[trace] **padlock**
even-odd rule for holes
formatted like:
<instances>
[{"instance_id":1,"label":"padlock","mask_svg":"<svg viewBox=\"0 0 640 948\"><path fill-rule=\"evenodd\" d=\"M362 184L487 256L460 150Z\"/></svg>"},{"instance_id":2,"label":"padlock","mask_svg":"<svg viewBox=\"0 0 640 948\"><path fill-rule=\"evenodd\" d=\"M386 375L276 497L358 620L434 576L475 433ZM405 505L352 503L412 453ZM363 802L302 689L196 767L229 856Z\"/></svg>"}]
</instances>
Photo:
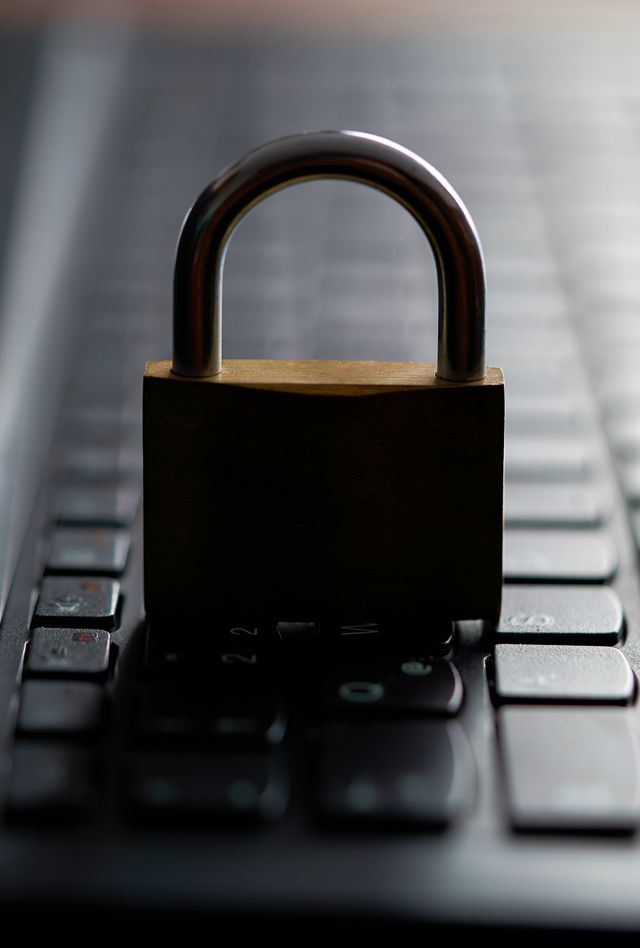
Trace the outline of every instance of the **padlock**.
<instances>
[{"instance_id":1,"label":"padlock","mask_svg":"<svg viewBox=\"0 0 640 948\"><path fill-rule=\"evenodd\" d=\"M147 363L144 380L144 519L145 601L148 618L206 620L213 615L305 620L495 619L499 616L502 584L504 381L501 369L485 368L485 285L483 257L475 226L461 199L439 172L418 156L391 141L365 133L333 131L295 135L261 146L227 169L204 190L185 219L178 244L174 284L174 361ZM438 364L358 361L221 360L222 271L227 244L238 222L265 197L296 183L327 178L359 182L390 195L412 214L433 248L439 285Z\"/></svg>"}]
</instances>

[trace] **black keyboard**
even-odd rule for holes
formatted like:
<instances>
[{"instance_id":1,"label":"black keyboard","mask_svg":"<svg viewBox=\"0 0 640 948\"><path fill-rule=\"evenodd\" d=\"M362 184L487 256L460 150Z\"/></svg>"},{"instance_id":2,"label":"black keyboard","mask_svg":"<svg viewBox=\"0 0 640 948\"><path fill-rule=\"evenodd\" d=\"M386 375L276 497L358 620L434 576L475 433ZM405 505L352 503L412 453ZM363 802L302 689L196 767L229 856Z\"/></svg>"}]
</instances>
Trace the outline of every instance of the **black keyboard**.
<instances>
[{"instance_id":1,"label":"black keyboard","mask_svg":"<svg viewBox=\"0 0 640 948\"><path fill-rule=\"evenodd\" d=\"M636 705L640 615L636 545L640 540L640 384L637 379L640 285L639 71L630 10L621 15L558 26L552 37L514 24L492 29L460 24L411 37L200 34L63 26L29 38L32 66L18 86L30 92L29 128L7 240L2 329L14 398L0 442L4 610L0 635L1 770L0 905L10 911L134 913L156 921L188 915L224 923L407 924L513 931L522 927L612 932L639 928L640 754ZM488 361L505 369L507 398L504 598L499 624L378 623L350 616L334 623L262 622L248 582L246 615L221 617L212 581L210 612L200 623L145 624L142 599L141 386L144 362L170 356L173 252L183 213L214 174L249 148L288 132L353 127L395 139L423 156L447 176L472 212L484 247L489 280ZM422 237L405 211L373 192L344 183L318 183L273 196L245 221L232 242L225 271L224 353L233 358L433 359L436 342L436 277Z\"/></svg>"}]
</instances>

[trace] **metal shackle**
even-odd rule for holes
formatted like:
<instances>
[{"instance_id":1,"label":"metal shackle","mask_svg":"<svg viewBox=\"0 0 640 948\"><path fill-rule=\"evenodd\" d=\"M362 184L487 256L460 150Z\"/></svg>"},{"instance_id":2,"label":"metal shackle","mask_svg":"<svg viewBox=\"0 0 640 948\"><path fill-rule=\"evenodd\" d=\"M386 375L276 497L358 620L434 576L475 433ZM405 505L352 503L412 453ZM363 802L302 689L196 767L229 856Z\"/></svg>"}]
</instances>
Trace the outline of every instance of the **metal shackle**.
<instances>
[{"instance_id":1,"label":"metal shackle","mask_svg":"<svg viewBox=\"0 0 640 948\"><path fill-rule=\"evenodd\" d=\"M437 377L448 381L471 382L485 377L485 276L483 255L475 226L465 205L444 177L419 156L392 141L370 134L351 131L324 131L288 136L259 147L222 172L201 194L185 218L178 242L174 280L173 374L197 378L220 374L222 367L221 327L223 266L228 243L239 221L264 198L294 184L321 179L342 179L365 184L392 197L410 212L426 236L435 256L439 293Z\"/></svg>"}]
</instances>

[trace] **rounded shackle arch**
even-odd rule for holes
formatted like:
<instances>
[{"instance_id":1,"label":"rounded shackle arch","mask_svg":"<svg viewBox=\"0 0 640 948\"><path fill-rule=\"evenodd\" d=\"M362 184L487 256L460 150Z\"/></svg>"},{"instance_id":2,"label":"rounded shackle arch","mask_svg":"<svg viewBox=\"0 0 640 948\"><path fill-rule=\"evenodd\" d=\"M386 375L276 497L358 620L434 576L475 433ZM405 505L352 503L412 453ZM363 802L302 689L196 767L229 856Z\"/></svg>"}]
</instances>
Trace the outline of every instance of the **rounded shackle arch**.
<instances>
[{"instance_id":1,"label":"rounded shackle arch","mask_svg":"<svg viewBox=\"0 0 640 948\"><path fill-rule=\"evenodd\" d=\"M221 325L223 264L228 243L238 223L254 207L271 194L295 184L318 179L342 179L365 184L392 197L411 213L430 243L435 259L439 292L437 376L442 379L461 382L479 380L485 377L485 277L483 256L475 226L463 202L443 176L419 156L389 140L371 134L349 131L324 131L289 136L257 148L223 172L203 191L185 218L177 246L174 285L173 373L194 378L218 375L222 369Z\"/></svg>"}]
</instances>

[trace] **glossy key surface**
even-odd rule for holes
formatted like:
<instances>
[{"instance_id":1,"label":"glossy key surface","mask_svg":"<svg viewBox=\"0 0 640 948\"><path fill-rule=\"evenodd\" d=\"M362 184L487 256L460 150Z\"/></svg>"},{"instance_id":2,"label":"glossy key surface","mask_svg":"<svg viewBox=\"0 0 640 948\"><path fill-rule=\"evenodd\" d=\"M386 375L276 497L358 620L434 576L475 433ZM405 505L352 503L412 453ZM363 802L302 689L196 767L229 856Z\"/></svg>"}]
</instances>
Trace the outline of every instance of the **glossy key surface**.
<instances>
[{"instance_id":1,"label":"glossy key surface","mask_svg":"<svg viewBox=\"0 0 640 948\"><path fill-rule=\"evenodd\" d=\"M367 711L388 712L401 712L409 714L433 714L454 715L458 710L463 700L463 687L459 672L450 661L422 656L405 656L374 661L354 662L350 665L332 670L328 670L323 682L323 698L325 707L346 713L363 713Z\"/></svg>"},{"instance_id":2,"label":"glossy key surface","mask_svg":"<svg viewBox=\"0 0 640 948\"><path fill-rule=\"evenodd\" d=\"M553 481L583 480L592 472L594 464L594 454L588 442L582 439L551 439L515 436L508 439L505 446L505 475L508 480Z\"/></svg>"},{"instance_id":3,"label":"glossy key surface","mask_svg":"<svg viewBox=\"0 0 640 948\"><path fill-rule=\"evenodd\" d=\"M259 822L279 819L284 813L289 799L289 779L281 758L258 751L239 751L237 752L174 756L145 754L131 762L125 776L125 808L142 818L172 821L225 820Z\"/></svg>"},{"instance_id":4,"label":"glossy key surface","mask_svg":"<svg viewBox=\"0 0 640 948\"><path fill-rule=\"evenodd\" d=\"M110 634L104 630L88 629L35 628L31 636L25 665L27 674L51 676L99 676L106 673L109 662Z\"/></svg>"},{"instance_id":5,"label":"glossy key surface","mask_svg":"<svg viewBox=\"0 0 640 948\"><path fill-rule=\"evenodd\" d=\"M505 524L510 527L591 527L598 526L604 518L607 507L601 492L591 486L556 484L521 484L512 482L507 485L505 493Z\"/></svg>"},{"instance_id":6,"label":"glossy key surface","mask_svg":"<svg viewBox=\"0 0 640 948\"><path fill-rule=\"evenodd\" d=\"M145 662L150 674L156 676L195 678L209 678L219 682L246 684L268 682L277 672L282 641L276 633L275 625L246 622L208 622L205 617L201 623L189 622L186 629L178 622L162 627L153 624L147 631ZM196 637L200 644L196 650L192 647Z\"/></svg>"},{"instance_id":7,"label":"glossy key surface","mask_svg":"<svg viewBox=\"0 0 640 948\"><path fill-rule=\"evenodd\" d=\"M104 689L100 685L82 681L65 681L32 680L24 682L21 692L17 726L19 732L27 734L57 734L70 736L94 734L102 724L105 699Z\"/></svg>"},{"instance_id":8,"label":"glossy key surface","mask_svg":"<svg viewBox=\"0 0 640 948\"><path fill-rule=\"evenodd\" d=\"M139 489L133 484L113 482L107 485L95 485L77 484L64 490L61 494L58 512L59 522L66 524L96 524L110 526L129 526L135 518L139 499Z\"/></svg>"},{"instance_id":9,"label":"glossy key surface","mask_svg":"<svg viewBox=\"0 0 640 948\"><path fill-rule=\"evenodd\" d=\"M110 629L115 625L120 591L120 586L117 581L96 577L79 577L75 578L57 577L46 577L42 583L33 618L33 625L42 625L89 626L97 628Z\"/></svg>"},{"instance_id":10,"label":"glossy key surface","mask_svg":"<svg viewBox=\"0 0 640 948\"><path fill-rule=\"evenodd\" d=\"M611 538L605 531L552 530L538 531L513 529L506 531L504 541L504 576L506 582L548 582L569 583L573 582L596 583L608 581L615 575L618 563L618 554Z\"/></svg>"},{"instance_id":11,"label":"glossy key surface","mask_svg":"<svg viewBox=\"0 0 640 948\"><path fill-rule=\"evenodd\" d=\"M560 702L618 704L627 704L634 698L636 684L635 677L624 654L618 649L605 646L587 645L497 644L494 653L495 692L498 698L505 701Z\"/></svg>"},{"instance_id":12,"label":"glossy key surface","mask_svg":"<svg viewBox=\"0 0 640 948\"><path fill-rule=\"evenodd\" d=\"M127 531L113 529L106 527L95 528L87 527L60 527L55 533L47 564L48 572L54 574L80 574L120 576L125 568L130 545L130 535Z\"/></svg>"},{"instance_id":13,"label":"glossy key surface","mask_svg":"<svg viewBox=\"0 0 640 948\"><path fill-rule=\"evenodd\" d=\"M640 820L640 768L637 743L630 714L626 710L609 708L502 708L499 713L499 737L506 779L511 820L515 828L521 830L634 832Z\"/></svg>"},{"instance_id":14,"label":"glossy key surface","mask_svg":"<svg viewBox=\"0 0 640 948\"><path fill-rule=\"evenodd\" d=\"M475 791L473 765L463 733L455 722L423 722L338 724L327 725L323 732L320 756L320 782L318 790L318 805L321 815L327 818L354 823L365 822L436 826L446 825L471 805Z\"/></svg>"},{"instance_id":15,"label":"glossy key surface","mask_svg":"<svg viewBox=\"0 0 640 948\"><path fill-rule=\"evenodd\" d=\"M136 699L137 733L143 739L182 745L191 744L231 743L273 745L281 743L286 729L286 715L277 694L260 686L218 687L209 688L195 685L177 686L164 682L142 688Z\"/></svg>"},{"instance_id":16,"label":"glossy key surface","mask_svg":"<svg viewBox=\"0 0 640 948\"><path fill-rule=\"evenodd\" d=\"M533 642L543 641L590 642L602 644L615 644L621 635L623 628L623 612L620 600L615 590L608 587L533 585L504 586L501 617L497 627L497 639L506 641Z\"/></svg>"}]
</instances>

